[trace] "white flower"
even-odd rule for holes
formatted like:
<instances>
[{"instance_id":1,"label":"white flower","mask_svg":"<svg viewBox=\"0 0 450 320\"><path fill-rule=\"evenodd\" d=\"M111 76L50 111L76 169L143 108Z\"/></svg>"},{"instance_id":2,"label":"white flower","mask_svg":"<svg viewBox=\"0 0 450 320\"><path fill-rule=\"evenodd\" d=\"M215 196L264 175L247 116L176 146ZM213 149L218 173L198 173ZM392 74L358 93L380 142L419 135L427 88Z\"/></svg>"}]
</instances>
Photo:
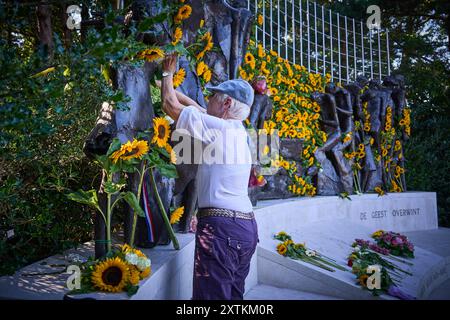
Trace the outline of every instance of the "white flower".
<instances>
[{"instance_id":1,"label":"white flower","mask_svg":"<svg viewBox=\"0 0 450 320\"><path fill-rule=\"evenodd\" d=\"M143 271L152 265L150 259L142 257L139 257L137 262L136 264L137 268L141 271Z\"/></svg>"},{"instance_id":2,"label":"white flower","mask_svg":"<svg viewBox=\"0 0 450 320\"><path fill-rule=\"evenodd\" d=\"M359 246L356 246L354 249L355 252L360 252L360 250L361 250Z\"/></svg>"},{"instance_id":3,"label":"white flower","mask_svg":"<svg viewBox=\"0 0 450 320\"><path fill-rule=\"evenodd\" d=\"M305 252L307 256L312 257L316 255L315 251L311 250L306 250Z\"/></svg>"},{"instance_id":4,"label":"white flower","mask_svg":"<svg viewBox=\"0 0 450 320\"><path fill-rule=\"evenodd\" d=\"M127 255L126 253L125 259L127 262L133 265L137 265L139 258L136 254L132 253L128 253Z\"/></svg>"}]
</instances>

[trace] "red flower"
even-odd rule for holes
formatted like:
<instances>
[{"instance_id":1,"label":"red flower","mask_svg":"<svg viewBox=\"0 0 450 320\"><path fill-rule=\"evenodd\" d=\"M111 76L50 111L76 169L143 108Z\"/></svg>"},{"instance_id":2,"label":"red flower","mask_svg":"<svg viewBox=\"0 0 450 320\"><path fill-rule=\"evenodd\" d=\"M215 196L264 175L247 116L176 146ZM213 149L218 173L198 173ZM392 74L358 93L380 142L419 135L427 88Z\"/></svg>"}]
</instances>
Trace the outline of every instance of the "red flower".
<instances>
[{"instance_id":1,"label":"red flower","mask_svg":"<svg viewBox=\"0 0 450 320\"><path fill-rule=\"evenodd\" d=\"M350 259L349 258L347 265L350 267L354 266L353 265L353 261Z\"/></svg>"}]
</instances>

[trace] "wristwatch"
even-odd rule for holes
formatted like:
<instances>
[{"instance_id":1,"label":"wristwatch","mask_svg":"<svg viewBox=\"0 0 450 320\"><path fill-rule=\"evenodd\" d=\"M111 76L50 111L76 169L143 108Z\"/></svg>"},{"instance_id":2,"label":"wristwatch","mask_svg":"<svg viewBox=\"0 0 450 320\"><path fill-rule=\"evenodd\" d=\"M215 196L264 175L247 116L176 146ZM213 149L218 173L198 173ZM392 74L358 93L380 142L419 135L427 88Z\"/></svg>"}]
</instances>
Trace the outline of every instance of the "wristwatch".
<instances>
[{"instance_id":1,"label":"wristwatch","mask_svg":"<svg viewBox=\"0 0 450 320\"><path fill-rule=\"evenodd\" d=\"M163 77L165 77L171 75L173 74L171 72L163 71L162 76Z\"/></svg>"}]
</instances>

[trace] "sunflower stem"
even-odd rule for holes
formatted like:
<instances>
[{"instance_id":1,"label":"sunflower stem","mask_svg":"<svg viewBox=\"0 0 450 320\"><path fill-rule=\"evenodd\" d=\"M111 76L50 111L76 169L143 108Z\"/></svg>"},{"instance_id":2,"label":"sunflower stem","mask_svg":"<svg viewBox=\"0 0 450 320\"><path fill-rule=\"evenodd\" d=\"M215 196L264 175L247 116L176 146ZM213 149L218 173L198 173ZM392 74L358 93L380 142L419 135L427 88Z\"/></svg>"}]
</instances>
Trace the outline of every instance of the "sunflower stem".
<instances>
[{"instance_id":1,"label":"sunflower stem","mask_svg":"<svg viewBox=\"0 0 450 320\"><path fill-rule=\"evenodd\" d=\"M111 194L109 193L107 193L107 212L106 231L106 239L107 253L110 253L111 251ZM108 180L112 180L111 177L111 175L108 175Z\"/></svg>"},{"instance_id":2,"label":"sunflower stem","mask_svg":"<svg viewBox=\"0 0 450 320\"><path fill-rule=\"evenodd\" d=\"M140 179L138 188L137 192L137 196L138 204L140 204L141 191L142 189L143 179L145 174L146 168L145 170L146 165L146 161L144 159L143 163L142 172L140 172ZM133 216L133 221L131 234L130 245L132 247L134 247L135 234L137 222L137 215L136 211L134 211Z\"/></svg>"},{"instance_id":3,"label":"sunflower stem","mask_svg":"<svg viewBox=\"0 0 450 320\"><path fill-rule=\"evenodd\" d=\"M172 228L168 217L165 209L158 191L156 183L153 172L153 168L150 168L150 176L152 185L155 192L155 194L159 208L161 212L163 219L168 231L170 239L172 240L174 248L178 251L180 249L178 241Z\"/></svg>"}]
</instances>

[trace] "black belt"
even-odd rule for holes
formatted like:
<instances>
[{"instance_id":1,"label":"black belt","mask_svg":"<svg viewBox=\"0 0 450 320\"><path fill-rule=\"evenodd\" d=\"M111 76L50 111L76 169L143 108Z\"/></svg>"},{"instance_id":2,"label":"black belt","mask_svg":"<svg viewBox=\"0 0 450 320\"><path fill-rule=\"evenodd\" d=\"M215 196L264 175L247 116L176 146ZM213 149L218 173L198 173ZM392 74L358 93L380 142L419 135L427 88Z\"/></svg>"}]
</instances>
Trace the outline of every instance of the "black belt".
<instances>
[{"instance_id":1,"label":"black belt","mask_svg":"<svg viewBox=\"0 0 450 320\"><path fill-rule=\"evenodd\" d=\"M199 210L197 214L198 218L212 216L225 217L238 218L250 220L254 219L254 212L252 211L247 213L239 211L227 209L219 208L199 208Z\"/></svg>"}]
</instances>

